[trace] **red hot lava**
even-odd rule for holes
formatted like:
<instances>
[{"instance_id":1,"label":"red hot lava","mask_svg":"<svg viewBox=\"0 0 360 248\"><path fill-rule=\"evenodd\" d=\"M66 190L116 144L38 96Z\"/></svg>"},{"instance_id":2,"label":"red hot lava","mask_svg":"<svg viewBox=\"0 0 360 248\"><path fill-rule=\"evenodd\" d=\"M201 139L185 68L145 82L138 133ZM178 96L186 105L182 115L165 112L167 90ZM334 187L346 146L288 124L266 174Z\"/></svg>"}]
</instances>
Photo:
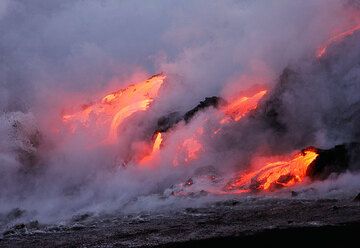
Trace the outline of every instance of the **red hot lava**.
<instances>
[{"instance_id":1,"label":"red hot lava","mask_svg":"<svg viewBox=\"0 0 360 248\"><path fill-rule=\"evenodd\" d=\"M250 111L257 108L258 103L263 97L267 92L266 90L261 90L251 96L240 96L238 97L227 105L222 109L226 116L221 120L221 124L227 123L228 122L232 120L237 121L238 121L243 117Z\"/></svg>"},{"instance_id":2,"label":"red hot lava","mask_svg":"<svg viewBox=\"0 0 360 248\"><path fill-rule=\"evenodd\" d=\"M160 132L156 133L154 141L151 152L150 154L144 156L139 162L140 165L147 165L151 163L159 152L160 149L162 144L163 139L162 134L163 133Z\"/></svg>"},{"instance_id":3,"label":"red hot lava","mask_svg":"<svg viewBox=\"0 0 360 248\"><path fill-rule=\"evenodd\" d=\"M86 128L91 118L95 118L95 124L108 129L108 136L107 141L112 142L118 137L117 130L124 120L133 114L139 111L146 111L153 100L157 95L159 90L165 79L164 75L160 74L152 77L145 81L138 83L104 96L101 100L85 107L80 111L70 114L63 115L63 121L74 128L74 131L81 126ZM239 192L259 191L260 190L267 191L282 187L287 187L303 181L306 175L307 168L310 164L318 155L315 150L308 149L298 154L292 154L280 160L276 161L272 160L258 166L252 165L253 170L243 173L226 186L226 191ZM224 128L228 122L238 122L252 110L256 109L259 101L263 98L267 91L262 89L250 96L239 96L225 106L221 107L220 111L226 116L219 120L219 124L218 130ZM183 139L178 146L173 162L174 167L181 164L190 164L192 161L197 160L205 148L201 141L201 136L204 135L204 127L198 127L192 135ZM152 147L148 155L143 156L138 162L139 165L151 165L161 152L161 147L166 145L163 133L158 132L153 136ZM170 131L167 135L172 135Z\"/></svg>"},{"instance_id":4,"label":"red hot lava","mask_svg":"<svg viewBox=\"0 0 360 248\"><path fill-rule=\"evenodd\" d=\"M242 192L257 191L261 190L270 191L279 188L292 186L297 183L302 182L306 176L306 172L310 164L317 158L318 154L315 149L310 148L294 155L290 155L280 160L269 159L270 161L255 167L254 170L247 172L241 174L233 181L226 186L226 190L239 190Z\"/></svg>"},{"instance_id":5,"label":"red hot lava","mask_svg":"<svg viewBox=\"0 0 360 248\"><path fill-rule=\"evenodd\" d=\"M334 44L340 42L347 37L352 35L356 32L360 30L360 24L358 24L349 29L335 34L326 41L320 46L316 52L316 56L318 59L323 57L325 55L328 48L329 47Z\"/></svg>"},{"instance_id":6,"label":"red hot lava","mask_svg":"<svg viewBox=\"0 0 360 248\"><path fill-rule=\"evenodd\" d=\"M108 94L98 101L94 103L85 106L79 111L69 114L64 114L62 117L63 121L74 131L79 127L87 127L90 121L95 121L97 127L108 129L108 135L105 142L112 143L116 141L118 136L117 132L120 125L130 116L139 111L144 111L148 109L150 104L156 96L166 77L162 73L151 77L147 80L129 86L123 89Z\"/></svg>"}]
</instances>

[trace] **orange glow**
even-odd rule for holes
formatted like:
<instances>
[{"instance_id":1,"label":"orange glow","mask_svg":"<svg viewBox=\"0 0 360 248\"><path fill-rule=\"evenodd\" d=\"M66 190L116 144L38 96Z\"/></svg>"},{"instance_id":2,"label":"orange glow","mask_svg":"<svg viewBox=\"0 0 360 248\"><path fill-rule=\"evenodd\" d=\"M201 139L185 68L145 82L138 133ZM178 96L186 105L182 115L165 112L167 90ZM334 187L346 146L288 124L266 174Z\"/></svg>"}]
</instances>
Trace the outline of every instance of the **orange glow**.
<instances>
[{"instance_id":1,"label":"orange glow","mask_svg":"<svg viewBox=\"0 0 360 248\"><path fill-rule=\"evenodd\" d=\"M116 140L117 134L117 129L126 118L139 111L144 111L148 108L150 103L153 102L151 98L140 101L131 103L130 102L128 106L124 106L118 110L114 116L113 116L110 127L109 138L111 140Z\"/></svg>"},{"instance_id":2,"label":"orange glow","mask_svg":"<svg viewBox=\"0 0 360 248\"><path fill-rule=\"evenodd\" d=\"M241 190L245 191L258 190L264 190L266 191L276 189L274 188L288 187L300 182L302 182L306 175L306 171L308 167L318 156L317 152L313 149L307 149L302 152L295 155L288 159L267 163L262 167L260 169L249 172L242 175L232 182L225 188L228 190Z\"/></svg>"},{"instance_id":3,"label":"orange glow","mask_svg":"<svg viewBox=\"0 0 360 248\"><path fill-rule=\"evenodd\" d=\"M76 130L73 127L79 124L86 127L88 126L91 120L95 122L98 127L108 129L108 134L107 141L111 143L117 140L117 132L118 128L123 122L123 121L138 111L143 111L147 110L150 104L156 96L166 77L162 74L157 75L153 76L147 80L129 86L123 89L116 91L105 96L99 101L83 107L82 110L71 114L65 114L61 117L65 123L69 124L72 130Z\"/></svg>"},{"instance_id":4,"label":"orange glow","mask_svg":"<svg viewBox=\"0 0 360 248\"><path fill-rule=\"evenodd\" d=\"M335 34L331 37L318 48L316 52L316 56L318 59L324 56L329 46L330 46L335 43L342 41L345 38L354 34L355 32L360 30L360 24L357 25L345 31Z\"/></svg>"},{"instance_id":5,"label":"orange glow","mask_svg":"<svg viewBox=\"0 0 360 248\"><path fill-rule=\"evenodd\" d=\"M158 132L155 139L152 151L153 153L159 151L160 149L160 148L162 141L162 134L159 132Z\"/></svg>"},{"instance_id":6,"label":"orange glow","mask_svg":"<svg viewBox=\"0 0 360 248\"><path fill-rule=\"evenodd\" d=\"M198 156L202 149L202 144L197 140L193 138L187 138L183 143L183 148L185 149L186 155L185 162L189 162L198 158Z\"/></svg>"},{"instance_id":7,"label":"orange glow","mask_svg":"<svg viewBox=\"0 0 360 248\"><path fill-rule=\"evenodd\" d=\"M155 139L153 144L151 153L143 157L139 162L139 164L144 166L149 164L150 162L154 160L154 159L158 153L161 147L162 141L163 143L162 135L159 131L158 133L156 133Z\"/></svg>"},{"instance_id":8,"label":"orange glow","mask_svg":"<svg viewBox=\"0 0 360 248\"><path fill-rule=\"evenodd\" d=\"M203 146L200 142L199 140L200 136L204 134L204 130L201 126L199 129L198 127L192 137L187 138L177 147L177 151L175 157L173 161L173 166L177 166L181 163L187 164L194 160L198 158L200 154L203 150Z\"/></svg>"},{"instance_id":9,"label":"orange glow","mask_svg":"<svg viewBox=\"0 0 360 248\"><path fill-rule=\"evenodd\" d=\"M263 90L258 92L254 95L249 97L243 96L237 98L226 106L225 106L223 110L226 116L228 117L226 117L221 120L221 124L227 123L231 120L238 121L251 110L256 109L257 105L259 101L267 92L266 90Z\"/></svg>"}]
</instances>

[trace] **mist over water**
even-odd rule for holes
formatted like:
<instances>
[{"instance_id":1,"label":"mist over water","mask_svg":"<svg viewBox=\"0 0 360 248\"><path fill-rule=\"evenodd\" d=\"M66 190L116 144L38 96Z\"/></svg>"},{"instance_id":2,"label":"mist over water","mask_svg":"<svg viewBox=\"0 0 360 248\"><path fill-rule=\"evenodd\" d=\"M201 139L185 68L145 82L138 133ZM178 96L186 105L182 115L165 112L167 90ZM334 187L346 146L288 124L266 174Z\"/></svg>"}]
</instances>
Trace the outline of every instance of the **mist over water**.
<instances>
[{"instance_id":1,"label":"mist over water","mask_svg":"<svg viewBox=\"0 0 360 248\"><path fill-rule=\"evenodd\" d=\"M36 218L46 222L58 221L83 212L154 210L200 204L207 199L188 200L171 197L162 201L159 196L172 186L183 182L203 168L210 168L220 175L228 175L246 167L255 155L280 155L312 145L327 148L346 142L359 141L360 101L359 33L330 48L326 57L319 61L314 56L316 49L336 30L342 30L356 22L356 1L325 0L305 1L183 1L51 1L1 0L0 8L0 214L5 214L15 208L26 210L26 218ZM118 141L112 145L97 146L103 133L102 128L84 129L73 135L61 124L61 113L67 109L94 101L115 90L143 80L161 71L167 76L164 85L148 110L134 114L120 127ZM256 111L242 121L227 125L216 139L209 138L218 118L216 110L211 108L198 114L187 124L181 122L166 134L166 143L153 167L142 167L131 161L124 167L129 155L140 149L152 136L159 118L175 111L183 113L194 107L207 96L218 96L229 99L256 85L265 85L269 90ZM178 146L185 138L195 135L199 127L204 127L204 134L198 136L205 148L201 156L187 165L172 166ZM335 182L341 192L359 190L358 176L349 174L341 177ZM278 114L275 120L269 120L265 113L267 108L275 108ZM326 192L330 181L317 184L320 191Z\"/></svg>"}]
</instances>

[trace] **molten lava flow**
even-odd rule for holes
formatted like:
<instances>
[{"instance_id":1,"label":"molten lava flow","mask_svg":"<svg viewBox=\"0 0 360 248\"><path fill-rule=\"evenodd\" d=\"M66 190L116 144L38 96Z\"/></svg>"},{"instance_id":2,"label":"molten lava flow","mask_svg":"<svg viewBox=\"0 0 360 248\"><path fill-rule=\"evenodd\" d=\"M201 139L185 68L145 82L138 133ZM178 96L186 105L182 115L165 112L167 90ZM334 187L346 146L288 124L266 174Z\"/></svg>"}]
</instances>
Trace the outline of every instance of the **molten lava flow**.
<instances>
[{"instance_id":1,"label":"molten lava flow","mask_svg":"<svg viewBox=\"0 0 360 248\"><path fill-rule=\"evenodd\" d=\"M222 128L224 123L228 123L232 121L239 121L243 117L250 111L256 108L260 99L266 94L267 90L261 90L249 97L243 96L238 97L234 100L222 108L222 110L225 115L221 120L218 127L211 132L216 136ZM204 146L201 142L201 137L204 132L204 127L199 127L192 136L187 138L178 146L175 158L172 163L176 166L180 164L187 164L197 159L202 151L204 150ZM202 126L203 126L207 120L206 118Z\"/></svg>"},{"instance_id":2,"label":"molten lava flow","mask_svg":"<svg viewBox=\"0 0 360 248\"><path fill-rule=\"evenodd\" d=\"M259 101L267 92L266 90L262 90L250 97L242 96L237 98L226 106L225 106L223 110L225 114L228 117L226 117L221 120L221 124L227 123L231 120L238 121L250 111L256 108Z\"/></svg>"},{"instance_id":3,"label":"molten lava flow","mask_svg":"<svg viewBox=\"0 0 360 248\"><path fill-rule=\"evenodd\" d=\"M159 131L156 135L156 136L153 147L152 152L153 153L154 153L160 150L160 148L162 141L162 135Z\"/></svg>"},{"instance_id":4,"label":"molten lava flow","mask_svg":"<svg viewBox=\"0 0 360 248\"><path fill-rule=\"evenodd\" d=\"M317 158L318 154L315 149L310 148L305 150L286 160L280 161L271 162L266 164L259 169L248 173L246 173L227 185L226 190L243 190L247 191L258 190L272 190L278 188L291 186L299 182L302 182L305 177L308 166Z\"/></svg>"},{"instance_id":5,"label":"molten lava flow","mask_svg":"<svg viewBox=\"0 0 360 248\"><path fill-rule=\"evenodd\" d=\"M95 122L96 126L102 129L107 127L108 131L108 136L107 141L112 142L116 140L118 128L126 118L139 111L144 111L148 109L149 105L157 95L160 88L165 80L165 76L162 73L157 75L153 76L147 80L136 84L131 85L125 88L109 94L104 97L99 101L83 107L81 111L76 112L72 114L64 114L62 117L63 121L71 126L73 131L77 129L73 126L78 124L87 127L92 119Z\"/></svg>"},{"instance_id":6,"label":"molten lava flow","mask_svg":"<svg viewBox=\"0 0 360 248\"><path fill-rule=\"evenodd\" d=\"M319 58L323 57L325 54L329 46L330 46L335 43L342 41L345 38L360 30L360 24L357 25L345 31L338 33L334 35L320 46L316 52L316 57Z\"/></svg>"},{"instance_id":7,"label":"molten lava flow","mask_svg":"<svg viewBox=\"0 0 360 248\"><path fill-rule=\"evenodd\" d=\"M154 160L154 159L158 153L161 147L163 141L162 134L163 133L160 132L156 133L154 142L152 148L151 153L144 156L139 162L139 164L144 166L150 164L150 162Z\"/></svg>"}]
</instances>

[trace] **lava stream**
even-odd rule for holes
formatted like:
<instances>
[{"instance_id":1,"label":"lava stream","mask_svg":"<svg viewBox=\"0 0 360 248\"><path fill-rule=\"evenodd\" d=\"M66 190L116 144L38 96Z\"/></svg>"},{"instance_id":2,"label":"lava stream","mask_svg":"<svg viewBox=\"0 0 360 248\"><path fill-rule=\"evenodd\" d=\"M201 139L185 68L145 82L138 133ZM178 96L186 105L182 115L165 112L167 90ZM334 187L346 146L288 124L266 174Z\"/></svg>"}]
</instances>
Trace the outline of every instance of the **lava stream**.
<instances>
[{"instance_id":1,"label":"lava stream","mask_svg":"<svg viewBox=\"0 0 360 248\"><path fill-rule=\"evenodd\" d=\"M245 96L241 96L237 98L224 107L223 110L226 116L221 120L221 124L227 123L232 120L237 121L238 121L243 117L250 111L257 108L258 103L263 97L267 92L266 90L262 90L251 96L249 97Z\"/></svg>"},{"instance_id":2,"label":"lava stream","mask_svg":"<svg viewBox=\"0 0 360 248\"><path fill-rule=\"evenodd\" d=\"M357 25L347 30L336 34L331 37L318 48L316 52L316 56L318 59L323 57L325 55L328 48L329 47L333 44L341 41L345 38L354 34L355 32L360 30L360 24Z\"/></svg>"},{"instance_id":3,"label":"lava stream","mask_svg":"<svg viewBox=\"0 0 360 248\"><path fill-rule=\"evenodd\" d=\"M85 127L89 126L90 121L94 120L97 128L102 129L106 128L108 132L107 142L112 143L116 140L118 136L117 134L118 128L123 122L126 119L137 112L147 110L150 104L156 96L166 77L162 73L151 77L147 80L132 85L104 96L101 100L83 107L81 111L78 111L71 114L65 114L62 116L63 122L69 125L74 132L78 126Z\"/></svg>"},{"instance_id":4,"label":"lava stream","mask_svg":"<svg viewBox=\"0 0 360 248\"><path fill-rule=\"evenodd\" d=\"M303 181L306 176L306 172L309 165L317 158L318 154L314 149L309 148L299 153L284 160L274 161L267 163L263 166L258 169L245 173L241 175L233 181L226 186L226 190L235 190L256 191L263 190L267 191L272 190L277 188L288 187Z\"/></svg>"},{"instance_id":5,"label":"lava stream","mask_svg":"<svg viewBox=\"0 0 360 248\"><path fill-rule=\"evenodd\" d=\"M152 162L158 153L161 147L163 141L162 134L163 133L159 132L157 133L156 133L154 142L152 148L151 153L144 156L139 162L140 165L144 166L150 164L150 162Z\"/></svg>"},{"instance_id":6,"label":"lava stream","mask_svg":"<svg viewBox=\"0 0 360 248\"><path fill-rule=\"evenodd\" d=\"M232 121L238 121L251 111L257 108L258 103L264 96L267 92L267 90L260 90L253 95L248 97L243 95L237 97L225 106L220 109L226 115L220 121L218 126L212 133L216 135L222 128L224 124L228 123ZM180 164L180 163L187 164L194 160L198 159L200 154L204 151L205 147L200 141L201 137L204 133L204 127L199 127L201 128L197 128L193 136L185 139L178 147L176 156L172 163L176 166ZM203 121L206 122L207 118ZM182 156L183 160L180 159Z\"/></svg>"},{"instance_id":7,"label":"lava stream","mask_svg":"<svg viewBox=\"0 0 360 248\"><path fill-rule=\"evenodd\" d=\"M152 151L153 153L159 151L160 149L160 147L162 143L162 136L161 132L158 132L156 135L156 136L153 147Z\"/></svg>"}]
</instances>

